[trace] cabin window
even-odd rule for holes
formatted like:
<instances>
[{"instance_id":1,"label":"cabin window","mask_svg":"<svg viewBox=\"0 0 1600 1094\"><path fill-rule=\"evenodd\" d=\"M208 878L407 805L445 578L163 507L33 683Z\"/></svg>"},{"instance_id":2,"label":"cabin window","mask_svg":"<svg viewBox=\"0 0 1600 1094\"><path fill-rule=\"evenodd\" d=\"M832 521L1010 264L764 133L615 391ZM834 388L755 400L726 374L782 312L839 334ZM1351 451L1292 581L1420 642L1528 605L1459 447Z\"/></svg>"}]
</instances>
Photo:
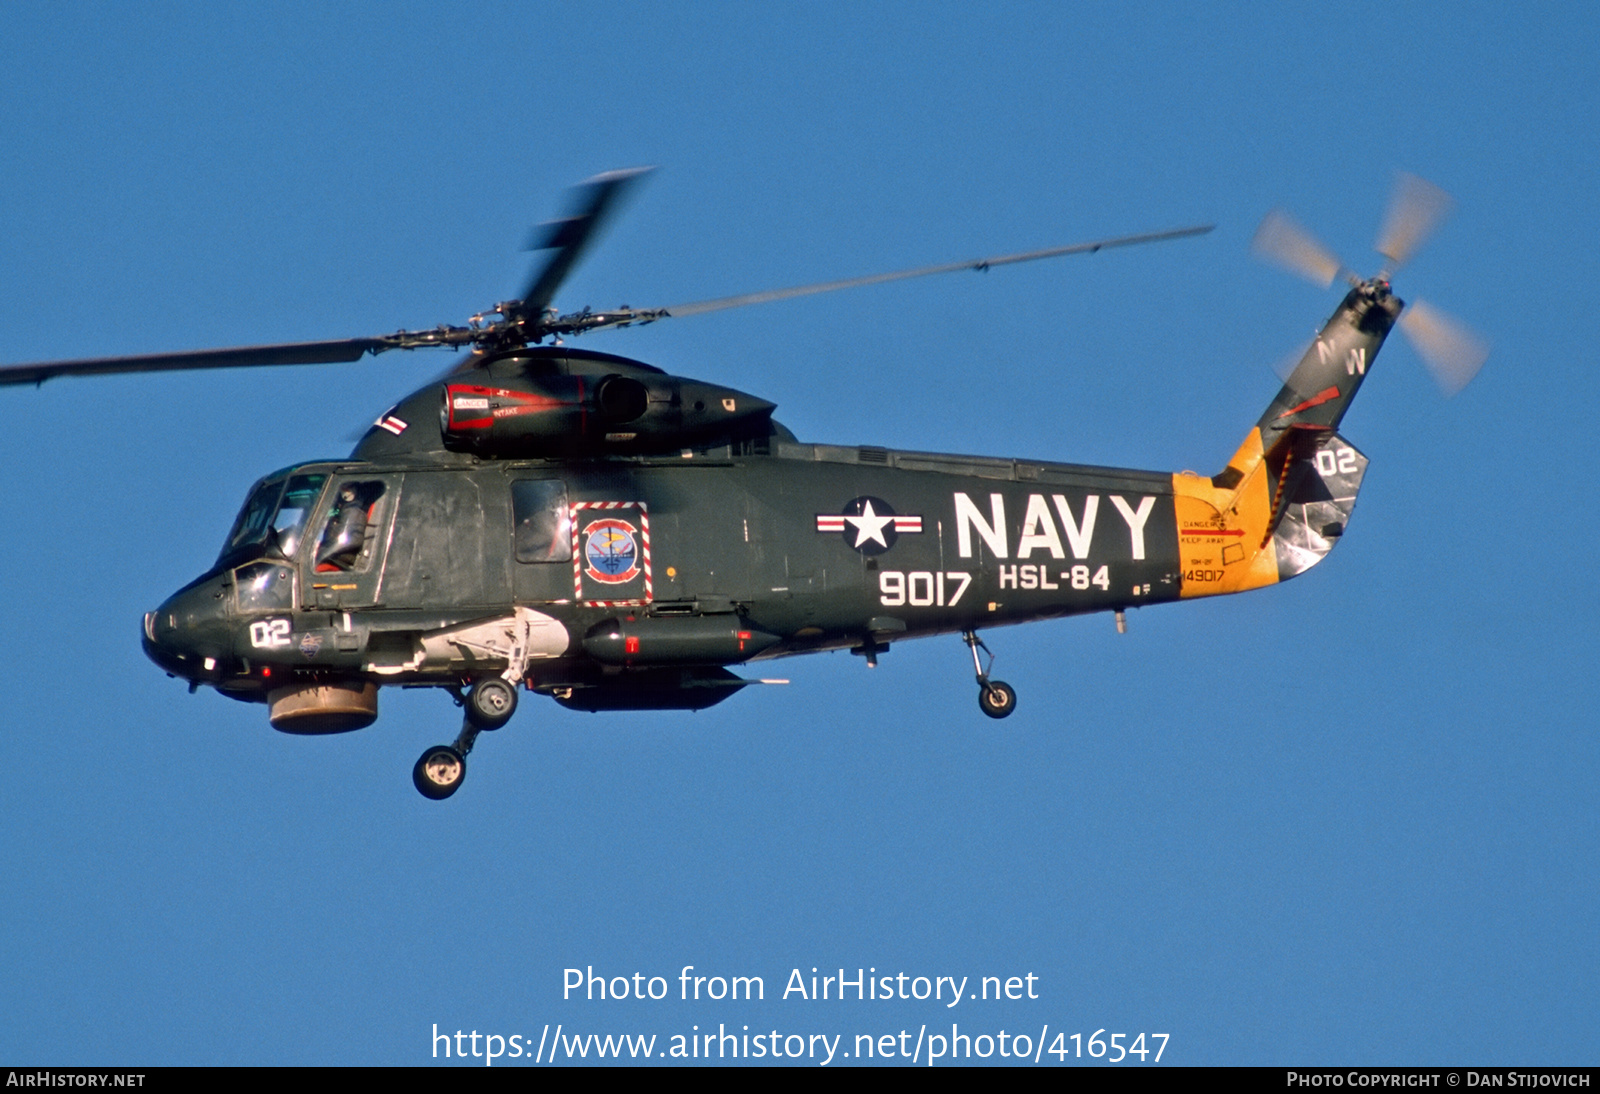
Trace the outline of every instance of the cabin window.
<instances>
[{"instance_id":1,"label":"cabin window","mask_svg":"<svg viewBox=\"0 0 1600 1094\"><path fill-rule=\"evenodd\" d=\"M515 555L518 562L562 562L571 560L571 525L565 485L562 480L519 480L512 483Z\"/></svg>"}]
</instances>

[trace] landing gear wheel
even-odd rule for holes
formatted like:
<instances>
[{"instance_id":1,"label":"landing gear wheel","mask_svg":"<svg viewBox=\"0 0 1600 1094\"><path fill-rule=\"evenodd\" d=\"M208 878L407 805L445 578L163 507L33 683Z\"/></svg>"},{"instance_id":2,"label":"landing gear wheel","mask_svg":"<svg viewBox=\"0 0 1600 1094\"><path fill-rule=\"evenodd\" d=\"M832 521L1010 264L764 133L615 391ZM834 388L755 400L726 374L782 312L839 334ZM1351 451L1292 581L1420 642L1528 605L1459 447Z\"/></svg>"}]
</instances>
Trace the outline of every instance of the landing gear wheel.
<instances>
[{"instance_id":1,"label":"landing gear wheel","mask_svg":"<svg viewBox=\"0 0 1600 1094\"><path fill-rule=\"evenodd\" d=\"M516 689L503 678L492 677L478 680L470 690L466 699L466 717L476 728L484 730L495 730L506 724L514 714L518 699Z\"/></svg>"},{"instance_id":2,"label":"landing gear wheel","mask_svg":"<svg viewBox=\"0 0 1600 1094\"><path fill-rule=\"evenodd\" d=\"M1016 693L1008 684L998 681L987 681L980 684L979 705L983 713L991 718L1000 719L1009 716L1016 708Z\"/></svg>"},{"instance_id":3,"label":"landing gear wheel","mask_svg":"<svg viewBox=\"0 0 1600 1094\"><path fill-rule=\"evenodd\" d=\"M452 795L464 780L466 765L464 757L451 746L440 745L430 748L421 755L413 770L413 780L418 791L424 796L433 800L442 800Z\"/></svg>"}]
</instances>

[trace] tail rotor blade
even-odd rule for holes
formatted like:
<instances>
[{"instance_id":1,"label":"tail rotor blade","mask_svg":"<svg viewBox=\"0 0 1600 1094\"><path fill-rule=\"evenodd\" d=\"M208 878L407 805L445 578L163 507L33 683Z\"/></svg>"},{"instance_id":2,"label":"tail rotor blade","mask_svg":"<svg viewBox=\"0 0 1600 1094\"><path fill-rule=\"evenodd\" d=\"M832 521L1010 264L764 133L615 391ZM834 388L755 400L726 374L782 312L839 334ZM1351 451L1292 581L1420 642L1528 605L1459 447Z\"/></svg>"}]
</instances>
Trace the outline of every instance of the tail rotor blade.
<instances>
[{"instance_id":1,"label":"tail rotor blade","mask_svg":"<svg viewBox=\"0 0 1600 1094\"><path fill-rule=\"evenodd\" d=\"M1434 184L1414 175L1402 173L1399 177L1386 221L1374 248L1389 261L1391 271L1405 264L1431 235L1455 203L1450 195Z\"/></svg>"},{"instance_id":2,"label":"tail rotor blade","mask_svg":"<svg viewBox=\"0 0 1600 1094\"><path fill-rule=\"evenodd\" d=\"M1408 337L1446 395L1451 397L1466 386L1479 371L1489 355L1489 345L1465 326L1437 309L1419 301L1408 305L1398 323Z\"/></svg>"},{"instance_id":3,"label":"tail rotor blade","mask_svg":"<svg viewBox=\"0 0 1600 1094\"><path fill-rule=\"evenodd\" d=\"M1257 255L1324 288L1329 287L1344 268L1338 259L1310 234L1283 211L1275 209L1267 214L1258 228L1251 246Z\"/></svg>"}]
</instances>

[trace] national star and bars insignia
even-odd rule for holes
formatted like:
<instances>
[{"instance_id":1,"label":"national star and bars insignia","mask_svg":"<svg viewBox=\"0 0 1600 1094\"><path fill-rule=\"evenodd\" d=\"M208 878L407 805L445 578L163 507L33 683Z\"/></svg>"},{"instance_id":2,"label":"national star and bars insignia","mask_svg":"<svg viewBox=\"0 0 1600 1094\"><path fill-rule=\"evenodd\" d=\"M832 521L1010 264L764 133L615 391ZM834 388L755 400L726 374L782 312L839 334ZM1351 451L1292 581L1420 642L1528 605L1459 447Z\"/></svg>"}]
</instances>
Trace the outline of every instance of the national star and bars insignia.
<instances>
[{"instance_id":1,"label":"national star and bars insignia","mask_svg":"<svg viewBox=\"0 0 1600 1094\"><path fill-rule=\"evenodd\" d=\"M879 555L893 547L899 534L919 534L923 531L921 515L898 515L884 499L872 496L861 496L847 503L838 514L816 514L816 532L842 534L847 545L865 555Z\"/></svg>"}]
</instances>

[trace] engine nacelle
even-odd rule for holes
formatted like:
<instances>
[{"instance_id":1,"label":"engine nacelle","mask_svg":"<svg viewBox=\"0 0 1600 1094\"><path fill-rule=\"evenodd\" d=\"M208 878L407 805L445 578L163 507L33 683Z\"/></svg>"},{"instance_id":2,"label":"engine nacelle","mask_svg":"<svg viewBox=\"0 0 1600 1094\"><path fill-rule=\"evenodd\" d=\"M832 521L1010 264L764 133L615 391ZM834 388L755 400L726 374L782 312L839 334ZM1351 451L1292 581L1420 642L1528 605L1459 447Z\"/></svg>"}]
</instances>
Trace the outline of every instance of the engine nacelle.
<instances>
[{"instance_id":1,"label":"engine nacelle","mask_svg":"<svg viewBox=\"0 0 1600 1094\"><path fill-rule=\"evenodd\" d=\"M727 388L669 375L541 375L492 380L488 383L448 382L443 387L439 423L446 448L492 456L529 458L603 452L632 453L666 452L769 433L773 403Z\"/></svg>"}]
</instances>

